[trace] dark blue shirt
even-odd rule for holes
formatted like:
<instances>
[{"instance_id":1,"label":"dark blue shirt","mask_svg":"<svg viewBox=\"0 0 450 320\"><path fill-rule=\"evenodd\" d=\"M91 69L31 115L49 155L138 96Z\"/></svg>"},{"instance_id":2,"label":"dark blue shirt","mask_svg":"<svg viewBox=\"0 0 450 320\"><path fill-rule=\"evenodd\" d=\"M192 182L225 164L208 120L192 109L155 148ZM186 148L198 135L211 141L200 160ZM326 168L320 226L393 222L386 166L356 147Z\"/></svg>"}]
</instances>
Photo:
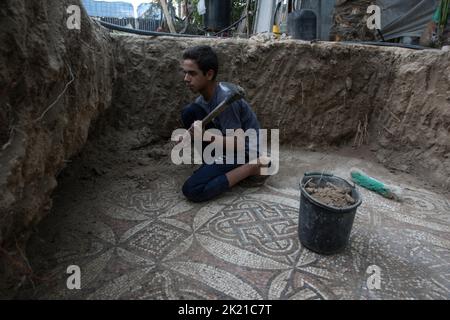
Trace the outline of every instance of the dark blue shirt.
<instances>
[{"instance_id":1,"label":"dark blue shirt","mask_svg":"<svg viewBox=\"0 0 450 320\"><path fill-rule=\"evenodd\" d=\"M226 129L243 129L245 133L249 129L255 129L257 133L257 137L259 137L259 133L260 125L255 114L248 103L243 99L234 102L213 120L215 127L221 131L223 135L226 135ZM229 94L226 88L219 83L210 102L206 102L202 96L198 97L195 102L203 108L208 114L212 111L223 101L224 101ZM246 138L245 148L248 155L249 150L257 149L259 145L258 141L254 144L249 144Z\"/></svg>"}]
</instances>

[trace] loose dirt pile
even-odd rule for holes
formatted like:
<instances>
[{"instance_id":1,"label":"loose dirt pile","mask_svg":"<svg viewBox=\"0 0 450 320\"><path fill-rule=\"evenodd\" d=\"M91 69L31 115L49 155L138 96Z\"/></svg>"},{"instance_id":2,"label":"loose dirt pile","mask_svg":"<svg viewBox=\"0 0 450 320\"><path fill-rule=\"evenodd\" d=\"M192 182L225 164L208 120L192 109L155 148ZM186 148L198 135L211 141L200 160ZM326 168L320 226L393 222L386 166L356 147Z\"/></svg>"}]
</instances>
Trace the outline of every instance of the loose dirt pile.
<instances>
[{"instance_id":1,"label":"loose dirt pile","mask_svg":"<svg viewBox=\"0 0 450 320\"><path fill-rule=\"evenodd\" d=\"M348 207L355 204L356 202L351 195L351 189L338 187L328 182L325 187L319 187L311 182L306 185L306 191L316 200L326 205L338 208L343 208Z\"/></svg>"}]
</instances>

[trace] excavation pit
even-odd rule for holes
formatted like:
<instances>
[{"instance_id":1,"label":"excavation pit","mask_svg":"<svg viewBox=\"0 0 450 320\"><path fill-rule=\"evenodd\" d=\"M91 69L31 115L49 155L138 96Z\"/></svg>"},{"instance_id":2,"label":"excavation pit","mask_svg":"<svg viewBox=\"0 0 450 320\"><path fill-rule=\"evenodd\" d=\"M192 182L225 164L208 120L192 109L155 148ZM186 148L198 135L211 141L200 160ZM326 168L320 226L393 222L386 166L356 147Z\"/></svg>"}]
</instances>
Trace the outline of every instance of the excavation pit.
<instances>
[{"instance_id":1,"label":"excavation pit","mask_svg":"<svg viewBox=\"0 0 450 320\"><path fill-rule=\"evenodd\" d=\"M0 283L1 297L85 299L393 299L449 299L450 285L448 281L450 218L450 53L439 50L416 51L407 49L324 42L313 43L289 40L269 41L262 39L185 39L145 37L111 34L83 15L81 31L69 31L65 27L33 28L25 32L23 26L63 21L67 6L78 1L61 1L47 9L43 3L25 7L24 1L12 1L8 28L0 30L0 38L9 50L1 51L0 88L5 88L0 118L6 125L0 127L0 193L0 242L22 267L7 267L10 262L3 254L1 269L21 273L14 285ZM250 103L263 128L280 130L280 172L257 187L245 181L217 199L202 204L185 200L180 188L196 166L174 166L170 160L169 140L173 130L181 127L180 109L195 98L185 89L179 67L182 51L197 44L210 44L218 53L221 64L219 80L237 83L246 89ZM404 203L396 202L359 188L364 200L357 213L347 250L335 256L320 256L301 246L298 239L299 183L305 172L326 170L346 179L354 166L387 183L404 188ZM72 265L81 267L81 290L67 289L67 268ZM380 272L381 289L372 287L373 270Z\"/></svg>"}]
</instances>

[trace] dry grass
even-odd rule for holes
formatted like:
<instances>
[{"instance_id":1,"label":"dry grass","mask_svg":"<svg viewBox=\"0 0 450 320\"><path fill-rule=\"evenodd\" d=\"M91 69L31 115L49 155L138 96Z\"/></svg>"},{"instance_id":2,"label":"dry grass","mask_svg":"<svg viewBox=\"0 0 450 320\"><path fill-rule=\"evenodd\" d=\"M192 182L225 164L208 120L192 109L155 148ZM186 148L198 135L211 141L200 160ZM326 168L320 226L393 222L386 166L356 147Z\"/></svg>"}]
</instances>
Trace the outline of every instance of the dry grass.
<instances>
[{"instance_id":1,"label":"dry grass","mask_svg":"<svg viewBox=\"0 0 450 320\"><path fill-rule=\"evenodd\" d=\"M357 148L362 146L363 145L368 143L369 136L368 131L368 127L369 123L367 114L365 117L363 121L358 121L358 123L357 132L354 140L353 147Z\"/></svg>"}]
</instances>

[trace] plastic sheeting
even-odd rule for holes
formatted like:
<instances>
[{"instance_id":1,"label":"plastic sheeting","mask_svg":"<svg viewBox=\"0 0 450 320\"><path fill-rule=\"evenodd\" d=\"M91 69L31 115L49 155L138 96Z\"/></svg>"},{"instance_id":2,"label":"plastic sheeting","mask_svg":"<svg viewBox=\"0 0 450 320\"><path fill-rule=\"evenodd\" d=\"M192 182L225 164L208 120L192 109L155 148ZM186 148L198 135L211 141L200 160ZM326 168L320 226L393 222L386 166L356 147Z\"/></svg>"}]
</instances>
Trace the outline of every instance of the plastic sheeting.
<instances>
[{"instance_id":1,"label":"plastic sheeting","mask_svg":"<svg viewBox=\"0 0 450 320\"><path fill-rule=\"evenodd\" d=\"M383 37L387 40L402 37L420 37L425 29L427 24L432 21L433 15L439 3L439 0L377 0L377 4L381 9L381 21Z\"/></svg>"},{"instance_id":2,"label":"plastic sheeting","mask_svg":"<svg viewBox=\"0 0 450 320\"><path fill-rule=\"evenodd\" d=\"M198 12L200 15L204 15L206 12L206 5L205 0L200 0L198 3L197 8Z\"/></svg>"}]
</instances>

